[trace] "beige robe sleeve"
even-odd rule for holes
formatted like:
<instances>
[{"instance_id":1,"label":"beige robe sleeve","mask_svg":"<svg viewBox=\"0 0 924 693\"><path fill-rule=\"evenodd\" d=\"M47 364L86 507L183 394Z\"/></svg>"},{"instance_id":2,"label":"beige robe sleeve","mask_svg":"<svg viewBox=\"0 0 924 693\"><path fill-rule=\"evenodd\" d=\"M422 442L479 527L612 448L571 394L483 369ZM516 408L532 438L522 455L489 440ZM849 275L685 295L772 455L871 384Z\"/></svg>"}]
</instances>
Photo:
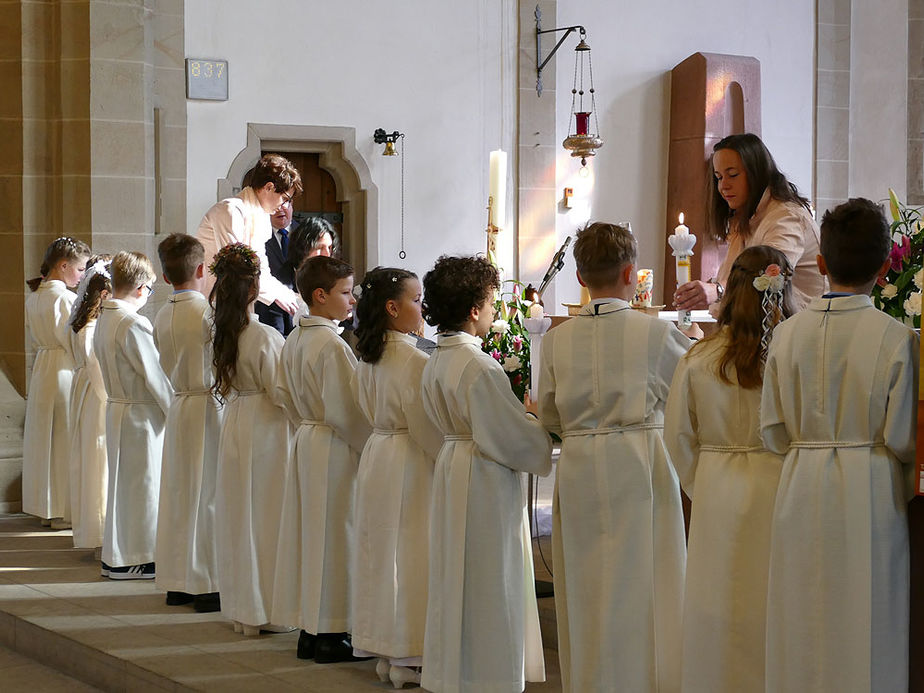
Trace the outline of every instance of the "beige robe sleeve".
<instances>
[{"instance_id":1,"label":"beige robe sleeve","mask_svg":"<svg viewBox=\"0 0 924 693\"><path fill-rule=\"evenodd\" d=\"M172 387L160 364L158 352L154 342L153 329L146 318L140 317L129 328L125 333L124 351L134 370L142 376L146 386L151 395L166 416L172 399L173 392Z\"/></svg>"},{"instance_id":2,"label":"beige robe sleeve","mask_svg":"<svg viewBox=\"0 0 924 693\"><path fill-rule=\"evenodd\" d=\"M898 459L903 466L906 499L910 500L914 496L916 487L916 401L917 395L916 391L919 375L920 340L916 337L903 341L890 360L892 366L889 375L889 389L883 433L885 445Z\"/></svg>"},{"instance_id":3,"label":"beige robe sleeve","mask_svg":"<svg viewBox=\"0 0 924 693\"><path fill-rule=\"evenodd\" d=\"M541 351L538 402L537 402L539 417L545 429L560 436L562 432L561 416L555 402L556 386L554 373L552 369L555 339L548 335L542 340Z\"/></svg>"},{"instance_id":4,"label":"beige robe sleeve","mask_svg":"<svg viewBox=\"0 0 924 693\"><path fill-rule=\"evenodd\" d=\"M403 394L404 408L406 415L410 437L425 453L429 459L435 460L438 455L443 442L443 436L442 432L429 417L424 406L421 387L423 369L426 363L426 359L421 359L410 366L412 370L409 374L410 382Z\"/></svg>"},{"instance_id":5,"label":"beige robe sleeve","mask_svg":"<svg viewBox=\"0 0 924 693\"><path fill-rule=\"evenodd\" d=\"M667 333L664 337L664 345L660 352L660 356L654 372L654 381L652 385L653 392L660 402L664 402L668 399L674 374L681 360L691 346L691 340L684 335L671 323L658 323L667 328Z\"/></svg>"},{"instance_id":6,"label":"beige robe sleeve","mask_svg":"<svg viewBox=\"0 0 924 693\"><path fill-rule=\"evenodd\" d=\"M358 406L352 385L356 363L345 342L339 339L330 343L323 354L320 365L321 379L321 398L324 404L324 421L360 456L372 429L365 415Z\"/></svg>"},{"instance_id":7,"label":"beige robe sleeve","mask_svg":"<svg viewBox=\"0 0 924 693\"><path fill-rule=\"evenodd\" d=\"M688 496L692 497L700 450L699 429L695 400L692 396L690 380L690 359L682 359L675 372L665 410L664 439L669 452L671 461Z\"/></svg>"},{"instance_id":8,"label":"beige robe sleeve","mask_svg":"<svg viewBox=\"0 0 924 693\"><path fill-rule=\"evenodd\" d=\"M787 205L778 204L773 207L773 214L762 222L747 246L766 245L777 249L785 255L794 269L797 265L805 252L805 239L806 231L803 220L800 216Z\"/></svg>"},{"instance_id":9,"label":"beige robe sleeve","mask_svg":"<svg viewBox=\"0 0 924 693\"><path fill-rule=\"evenodd\" d=\"M488 459L517 471L522 471L541 476L547 476L551 470L551 440L538 420L526 414L525 410L511 390L509 380L498 364L496 368L486 368L475 377L468 390L468 408L471 415L472 436L476 445Z\"/></svg>"},{"instance_id":10,"label":"beige robe sleeve","mask_svg":"<svg viewBox=\"0 0 924 693\"><path fill-rule=\"evenodd\" d=\"M781 455L788 451L791 439L784 422L783 409L779 389L777 364L774 346L777 342L771 341L764 373L761 402L760 429L761 437L766 448L771 451Z\"/></svg>"}]
</instances>

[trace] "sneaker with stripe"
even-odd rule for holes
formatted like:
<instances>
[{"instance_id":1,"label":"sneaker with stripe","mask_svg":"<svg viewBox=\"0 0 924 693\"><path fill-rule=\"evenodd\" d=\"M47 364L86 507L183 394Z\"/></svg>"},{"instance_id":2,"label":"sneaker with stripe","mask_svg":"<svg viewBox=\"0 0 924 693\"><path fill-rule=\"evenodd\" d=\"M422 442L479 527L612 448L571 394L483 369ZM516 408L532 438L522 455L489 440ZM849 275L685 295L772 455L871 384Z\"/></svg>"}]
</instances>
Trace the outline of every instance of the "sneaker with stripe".
<instances>
[{"instance_id":1,"label":"sneaker with stripe","mask_svg":"<svg viewBox=\"0 0 924 693\"><path fill-rule=\"evenodd\" d=\"M109 579L116 580L155 579L155 564L151 562L132 566L118 567L109 567Z\"/></svg>"}]
</instances>

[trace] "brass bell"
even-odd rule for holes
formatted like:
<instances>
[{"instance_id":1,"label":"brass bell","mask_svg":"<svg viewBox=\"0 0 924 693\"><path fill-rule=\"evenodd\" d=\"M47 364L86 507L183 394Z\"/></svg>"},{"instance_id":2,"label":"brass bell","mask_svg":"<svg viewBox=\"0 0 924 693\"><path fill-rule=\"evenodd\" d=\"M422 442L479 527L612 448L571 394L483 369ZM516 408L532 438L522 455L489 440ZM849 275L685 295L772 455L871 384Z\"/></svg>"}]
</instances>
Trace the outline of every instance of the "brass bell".
<instances>
[{"instance_id":1,"label":"brass bell","mask_svg":"<svg viewBox=\"0 0 924 693\"><path fill-rule=\"evenodd\" d=\"M395 148L394 142L388 140L385 144L385 148L383 152L383 156L397 156L397 152Z\"/></svg>"}]
</instances>

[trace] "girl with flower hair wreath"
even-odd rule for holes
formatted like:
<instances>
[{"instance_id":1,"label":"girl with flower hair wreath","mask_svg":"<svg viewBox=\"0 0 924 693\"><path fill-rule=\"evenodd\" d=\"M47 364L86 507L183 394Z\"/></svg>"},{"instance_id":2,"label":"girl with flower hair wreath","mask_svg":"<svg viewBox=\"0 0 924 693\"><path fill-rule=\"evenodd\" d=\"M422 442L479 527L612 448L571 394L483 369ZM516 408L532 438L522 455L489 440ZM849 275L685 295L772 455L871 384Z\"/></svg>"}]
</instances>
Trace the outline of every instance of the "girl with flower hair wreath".
<instances>
[{"instance_id":1,"label":"girl with flower hair wreath","mask_svg":"<svg viewBox=\"0 0 924 693\"><path fill-rule=\"evenodd\" d=\"M288 630L268 625L271 605L278 525L289 447L290 427L285 412L280 408L276 385L279 357L284 341L278 331L259 322L253 310L259 291L260 261L253 249L244 244L234 243L220 249L209 269L216 279L209 297L214 313L213 334L214 394L225 406L219 443L216 497L216 543L222 614L234 622L234 630L249 635L258 635L261 630Z\"/></svg>"},{"instance_id":2,"label":"girl with flower hair wreath","mask_svg":"<svg viewBox=\"0 0 924 693\"><path fill-rule=\"evenodd\" d=\"M38 277L27 282L32 292L26 300L25 311L27 341L35 350L26 408L23 447L22 504L23 512L42 518L44 525L51 524L51 518L63 518L68 508L70 447L69 400L74 363L70 350L68 323L75 296L71 289L78 284L83 275L90 252L86 243L70 237L61 237L53 241L46 250ZM69 521L54 525L59 529L69 527Z\"/></svg>"},{"instance_id":3,"label":"girl with flower hair wreath","mask_svg":"<svg viewBox=\"0 0 924 693\"><path fill-rule=\"evenodd\" d=\"M85 274L78 286L77 297L70 316L70 345L75 365L70 398L72 429L70 469L70 514L75 548L93 548L102 545L107 500L108 470L105 430L106 406L107 397L100 366L93 349L96 322L101 310L103 301L110 297L112 290L108 264L111 260L111 255L96 255L89 260Z\"/></svg>"},{"instance_id":4,"label":"girl with flower hair wreath","mask_svg":"<svg viewBox=\"0 0 924 693\"><path fill-rule=\"evenodd\" d=\"M359 287L361 292L357 306L356 348L360 358L354 382L358 405L374 428L359 461L355 515L356 566L352 586L352 641L355 648L380 657L377 670L382 681L390 680L398 687L404 682L419 682L422 659L427 600L429 525L428 517L434 464L442 443L442 434L424 411L420 390L422 374L429 357L417 348L414 333L421 321L421 285L416 275L403 269L377 268L367 273Z\"/></svg>"},{"instance_id":5,"label":"girl with flower hair wreath","mask_svg":"<svg viewBox=\"0 0 924 693\"><path fill-rule=\"evenodd\" d=\"M766 349L775 325L792 314L791 266L783 252L768 246L753 246L742 251L731 268L726 292L719 306L718 331L695 345L681 361L674 375L665 411L664 438L683 487L692 501L682 621L682 690L716 693L764 689L764 653L771 516L783 457L764 449L759 431L759 411Z\"/></svg>"}]
</instances>

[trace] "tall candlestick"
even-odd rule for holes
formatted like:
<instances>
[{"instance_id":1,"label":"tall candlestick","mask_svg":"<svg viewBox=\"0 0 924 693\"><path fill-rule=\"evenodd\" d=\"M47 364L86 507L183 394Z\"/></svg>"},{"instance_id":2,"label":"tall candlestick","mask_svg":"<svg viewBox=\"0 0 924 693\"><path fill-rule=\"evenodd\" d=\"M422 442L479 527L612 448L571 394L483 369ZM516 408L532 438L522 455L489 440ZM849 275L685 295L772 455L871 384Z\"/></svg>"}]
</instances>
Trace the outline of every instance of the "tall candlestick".
<instances>
[{"instance_id":1,"label":"tall candlestick","mask_svg":"<svg viewBox=\"0 0 924 693\"><path fill-rule=\"evenodd\" d=\"M507 155L503 150L490 151L489 168L489 195L492 199L491 212L489 220L489 224L499 229L504 227L506 216L506 189Z\"/></svg>"},{"instance_id":2,"label":"tall candlestick","mask_svg":"<svg viewBox=\"0 0 924 693\"><path fill-rule=\"evenodd\" d=\"M675 233L669 236L668 242L672 249L676 264L676 277L677 287L690 281L690 258L693 254L693 248L696 242L696 236L689 233L689 228L683 224L684 216L682 211L679 216L679 225L674 229ZM678 326L685 328L690 327L692 323L689 311L682 310L678 312Z\"/></svg>"}]
</instances>

